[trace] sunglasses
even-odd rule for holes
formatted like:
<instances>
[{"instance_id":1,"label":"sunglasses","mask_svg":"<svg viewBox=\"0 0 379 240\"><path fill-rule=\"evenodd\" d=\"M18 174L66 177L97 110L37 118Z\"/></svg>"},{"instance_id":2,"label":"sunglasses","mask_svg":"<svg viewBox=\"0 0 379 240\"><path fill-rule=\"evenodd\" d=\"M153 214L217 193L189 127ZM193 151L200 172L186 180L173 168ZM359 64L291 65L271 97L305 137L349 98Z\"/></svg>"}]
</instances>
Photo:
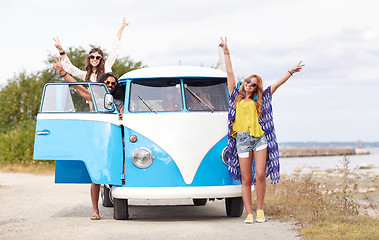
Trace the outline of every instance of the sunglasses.
<instances>
[{"instance_id":1,"label":"sunglasses","mask_svg":"<svg viewBox=\"0 0 379 240\"><path fill-rule=\"evenodd\" d=\"M251 82L251 79L245 79L246 83L250 84L252 87L256 87L258 85L254 82Z\"/></svg>"},{"instance_id":2,"label":"sunglasses","mask_svg":"<svg viewBox=\"0 0 379 240\"><path fill-rule=\"evenodd\" d=\"M107 85L111 84L109 85L113 86L117 85L117 82L105 81L103 82Z\"/></svg>"},{"instance_id":3,"label":"sunglasses","mask_svg":"<svg viewBox=\"0 0 379 240\"><path fill-rule=\"evenodd\" d=\"M100 56L89 55L89 58L92 59L100 60L102 57Z\"/></svg>"}]
</instances>

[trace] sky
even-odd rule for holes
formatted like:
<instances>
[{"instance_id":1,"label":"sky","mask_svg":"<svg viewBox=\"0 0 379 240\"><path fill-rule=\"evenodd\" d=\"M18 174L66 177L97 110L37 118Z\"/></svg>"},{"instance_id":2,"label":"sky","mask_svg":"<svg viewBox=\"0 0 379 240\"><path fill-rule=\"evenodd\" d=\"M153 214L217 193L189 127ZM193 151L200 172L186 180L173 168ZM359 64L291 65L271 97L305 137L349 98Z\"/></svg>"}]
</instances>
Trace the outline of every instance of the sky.
<instances>
[{"instance_id":1,"label":"sky","mask_svg":"<svg viewBox=\"0 0 379 240\"><path fill-rule=\"evenodd\" d=\"M279 142L300 141L379 141L379 15L377 11L379 4L378 0L288 0L284 1L274 0L217 0L107 0L67 0L63 1L43 0L20 0L16 1L0 0L0 64L1 68L0 87L5 86L9 80L21 72L33 73L50 66L46 64L47 55L58 54L52 38L58 36L63 47L82 47L88 51L91 45L100 46L107 53L124 17L129 24L123 32L119 57L129 57L134 61L140 61L149 66L182 65L212 67L216 65L222 55L218 46L221 37L227 36L235 75L239 80L254 73L261 76L266 88L302 60L305 66L300 73L296 73L273 94L274 122Z\"/></svg>"}]
</instances>

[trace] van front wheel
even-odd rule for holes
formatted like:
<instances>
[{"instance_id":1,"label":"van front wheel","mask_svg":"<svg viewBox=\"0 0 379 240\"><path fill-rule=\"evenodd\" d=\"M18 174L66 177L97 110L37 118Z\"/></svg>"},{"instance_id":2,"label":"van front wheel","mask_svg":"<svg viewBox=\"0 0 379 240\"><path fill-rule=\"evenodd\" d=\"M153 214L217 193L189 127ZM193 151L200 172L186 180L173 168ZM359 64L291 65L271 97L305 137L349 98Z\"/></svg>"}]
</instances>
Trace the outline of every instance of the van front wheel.
<instances>
[{"instance_id":1,"label":"van front wheel","mask_svg":"<svg viewBox=\"0 0 379 240\"><path fill-rule=\"evenodd\" d=\"M232 217L239 217L242 215L243 209L243 202L242 197L236 197L232 198L225 198L225 203L227 216Z\"/></svg>"},{"instance_id":2,"label":"van front wheel","mask_svg":"<svg viewBox=\"0 0 379 240\"><path fill-rule=\"evenodd\" d=\"M120 199L114 198L114 219L117 220L126 220L129 218L128 209L128 199Z\"/></svg>"}]
</instances>

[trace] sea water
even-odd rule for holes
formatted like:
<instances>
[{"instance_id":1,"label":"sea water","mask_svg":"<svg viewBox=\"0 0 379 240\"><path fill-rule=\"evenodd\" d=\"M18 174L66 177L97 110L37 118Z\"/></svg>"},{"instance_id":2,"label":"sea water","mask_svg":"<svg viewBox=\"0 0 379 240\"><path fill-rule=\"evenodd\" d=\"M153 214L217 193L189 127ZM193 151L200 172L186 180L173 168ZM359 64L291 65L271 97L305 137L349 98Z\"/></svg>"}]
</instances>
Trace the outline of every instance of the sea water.
<instances>
[{"instance_id":1,"label":"sea water","mask_svg":"<svg viewBox=\"0 0 379 240\"><path fill-rule=\"evenodd\" d=\"M300 167L302 169L300 173L306 173L315 170L340 169L344 169L344 156L319 156L315 157L296 157L280 158L280 173L293 174L294 170ZM370 154L362 155L350 155L346 156L349 161L348 169L351 171L358 171L357 168L360 166L369 165L373 165L374 167L370 169L358 169L362 172L372 172L379 173L379 148L368 148Z\"/></svg>"}]
</instances>

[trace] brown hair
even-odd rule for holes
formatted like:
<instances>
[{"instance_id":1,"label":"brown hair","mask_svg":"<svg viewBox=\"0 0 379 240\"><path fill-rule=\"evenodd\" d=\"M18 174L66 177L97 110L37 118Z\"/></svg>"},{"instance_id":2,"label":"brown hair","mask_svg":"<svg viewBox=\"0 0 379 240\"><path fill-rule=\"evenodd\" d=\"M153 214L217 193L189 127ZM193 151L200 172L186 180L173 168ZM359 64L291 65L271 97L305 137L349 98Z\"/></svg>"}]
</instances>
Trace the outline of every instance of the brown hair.
<instances>
[{"instance_id":1,"label":"brown hair","mask_svg":"<svg viewBox=\"0 0 379 240\"><path fill-rule=\"evenodd\" d=\"M96 68L97 79L102 75L103 75L105 71L105 67L104 54L102 50L98 48L93 48L89 53L88 57L86 58L85 65L85 69L87 73L85 77L85 81L88 82L90 82L90 77L93 72L92 71L92 66L90 63L90 54L93 53L98 52L101 56L100 62Z\"/></svg>"},{"instance_id":2,"label":"brown hair","mask_svg":"<svg viewBox=\"0 0 379 240\"><path fill-rule=\"evenodd\" d=\"M257 100L255 102L255 104L259 118L261 117L263 113L262 110L262 105L263 85L262 78L257 75L252 75L245 79L251 79L255 78L257 79L257 83L256 90L251 94L250 98L253 99L255 95L257 98ZM235 105L239 102L245 98L246 94L244 87L244 84L242 83L239 91L237 95L233 104Z\"/></svg>"}]
</instances>

